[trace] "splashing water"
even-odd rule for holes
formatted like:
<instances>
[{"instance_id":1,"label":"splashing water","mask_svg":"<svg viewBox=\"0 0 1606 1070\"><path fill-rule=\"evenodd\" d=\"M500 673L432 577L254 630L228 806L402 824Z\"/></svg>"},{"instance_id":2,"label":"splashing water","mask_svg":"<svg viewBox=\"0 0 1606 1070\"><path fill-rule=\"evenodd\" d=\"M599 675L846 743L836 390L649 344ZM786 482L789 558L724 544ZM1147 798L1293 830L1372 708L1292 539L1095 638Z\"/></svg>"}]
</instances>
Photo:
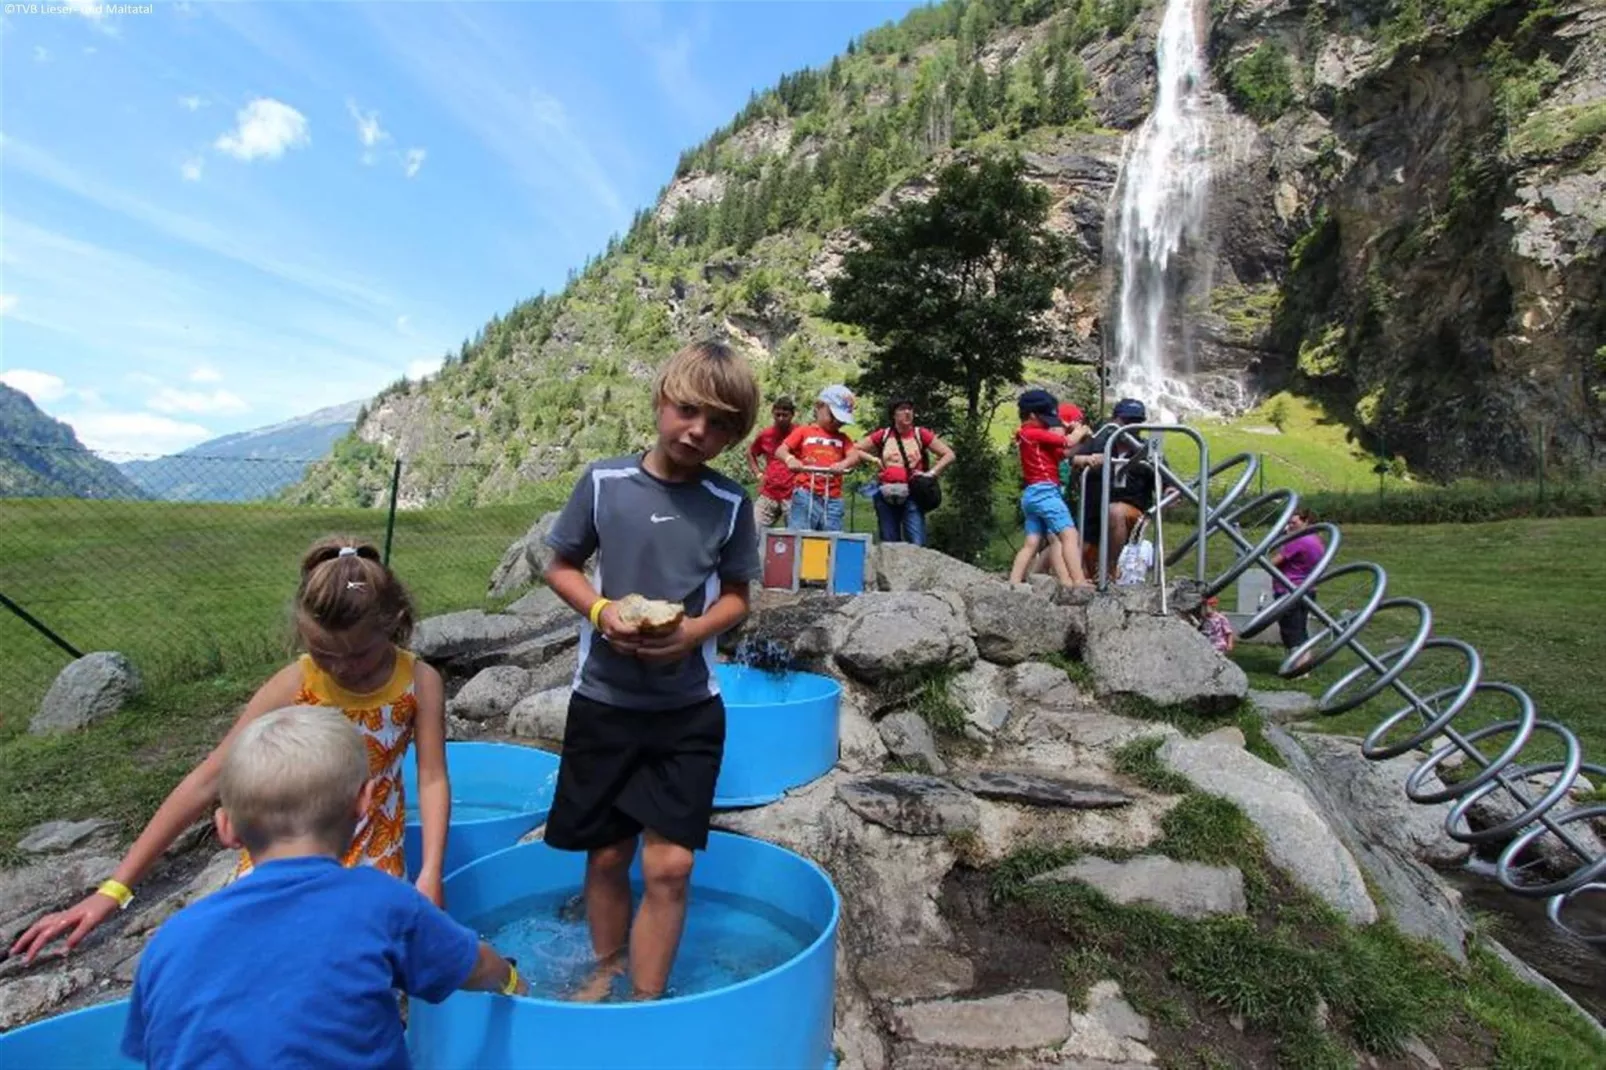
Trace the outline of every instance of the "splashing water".
<instances>
[{"instance_id":1,"label":"splashing water","mask_svg":"<svg viewBox=\"0 0 1606 1070\"><path fill-rule=\"evenodd\" d=\"M1115 337L1114 384L1119 395L1138 397L1150 405L1152 418L1172 419L1201 407L1167 356L1173 342L1173 294L1180 289L1175 278L1182 243L1198 236L1208 193L1208 127L1204 113L1205 63L1198 38L1194 0L1168 0L1157 40L1158 93L1153 109L1137 133L1124 170L1118 236L1121 279Z\"/></svg>"},{"instance_id":2,"label":"splashing water","mask_svg":"<svg viewBox=\"0 0 1606 1070\"><path fill-rule=\"evenodd\" d=\"M770 673L786 673L792 669L794 661L790 650L786 644L776 639L748 636L739 641L734 653L734 660L738 665Z\"/></svg>"}]
</instances>

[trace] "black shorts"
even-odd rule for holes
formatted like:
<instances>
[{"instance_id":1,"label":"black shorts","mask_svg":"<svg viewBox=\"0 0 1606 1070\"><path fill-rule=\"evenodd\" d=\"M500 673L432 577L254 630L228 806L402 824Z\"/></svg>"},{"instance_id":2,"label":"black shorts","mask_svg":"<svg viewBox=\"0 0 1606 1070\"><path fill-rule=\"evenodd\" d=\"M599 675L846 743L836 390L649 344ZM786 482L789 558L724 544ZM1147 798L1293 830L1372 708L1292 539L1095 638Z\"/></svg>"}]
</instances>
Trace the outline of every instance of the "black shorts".
<instances>
[{"instance_id":1,"label":"black shorts","mask_svg":"<svg viewBox=\"0 0 1606 1070\"><path fill-rule=\"evenodd\" d=\"M1287 650L1292 651L1309 640L1308 627L1309 608L1302 598L1282 613L1278 619L1279 634L1283 647Z\"/></svg>"},{"instance_id":2,"label":"black shorts","mask_svg":"<svg viewBox=\"0 0 1606 1070\"><path fill-rule=\"evenodd\" d=\"M544 838L551 847L564 850L591 850L634 838L646 828L692 851L706 848L715 787L722 761L725 735L725 706L718 695L677 710L634 710L603 704L576 693L571 696L553 807L548 818Z\"/></svg>"}]
</instances>

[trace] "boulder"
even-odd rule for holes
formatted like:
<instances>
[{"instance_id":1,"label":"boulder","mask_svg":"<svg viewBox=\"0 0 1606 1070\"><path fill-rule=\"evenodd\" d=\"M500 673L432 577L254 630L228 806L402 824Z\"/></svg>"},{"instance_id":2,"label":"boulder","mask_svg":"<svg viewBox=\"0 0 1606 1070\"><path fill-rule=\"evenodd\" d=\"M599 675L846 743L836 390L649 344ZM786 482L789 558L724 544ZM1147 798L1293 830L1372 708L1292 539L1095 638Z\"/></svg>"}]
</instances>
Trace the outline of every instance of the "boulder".
<instances>
[{"instance_id":1,"label":"boulder","mask_svg":"<svg viewBox=\"0 0 1606 1070\"><path fill-rule=\"evenodd\" d=\"M1488 828L1508 823L1526 810L1507 790L1497 788L1485 794L1469 808L1468 817L1475 828ZM1573 873L1588 863L1554 834L1547 831L1533 842L1529 850L1537 857L1545 871L1557 876ZM1556 773L1543 773L1522 777L1514 771L1508 778L1532 803L1536 803L1555 786ZM1575 821L1560 827L1594 859L1606 855L1606 847L1587 821ZM1570 797L1564 796L1545 814L1553 820L1563 816L1576 805ZM1520 830L1509 835L1507 842L1521 834Z\"/></svg>"},{"instance_id":2,"label":"boulder","mask_svg":"<svg viewBox=\"0 0 1606 1070\"><path fill-rule=\"evenodd\" d=\"M919 714L909 711L900 711L884 718L876 724L880 735L891 754L916 770L937 774L946 773L946 765L939 754L934 736L928 724Z\"/></svg>"},{"instance_id":3,"label":"boulder","mask_svg":"<svg viewBox=\"0 0 1606 1070\"><path fill-rule=\"evenodd\" d=\"M1265 718L1279 724L1285 724L1309 718L1316 713L1317 699L1303 692L1287 690L1251 690L1247 694L1247 698Z\"/></svg>"},{"instance_id":4,"label":"boulder","mask_svg":"<svg viewBox=\"0 0 1606 1070\"><path fill-rule=\"evenodd\" d=\"M43 854L60 852L76 848L100 833L115 828L114 823L103 819L87 819L80 821L68 821L62 820L45 822L32 828L17 844L18 850L27 854Z\"/></svg>"},{"instance_id":5,"label":"boulder","mask_svg":"<svg viewBox=\"0 0 1606 1070\"><path fill-rule=\"evenodd\" d=\"M894 1034L917 1044L982 1052L1058 1048L1071 1034L1070 1010L1064 993L1050 990L1024 990L970 1000L938 999L895 1007L890 1014Z\"/></svg>"},{"instance_id":6,"label":"boulder","mask_svg":"<svg viewBox=\"0 0 1606 1070\"><path fill-rule=\"evenodd\" d=\"M974 586L1002 585L1000 579L975 567L934 550L908 543L880 544L876 573L876 586L882 591L946 591L963 592Z\"/></svg>"},{"instance_id":7,"label":"boulder","mask_svg":"<svg viewBox=\"0 0 1606 1070\"><path fill-rule=\"evenodd\" d=\"M523 668L503 665L486 668L474 676L446 705L448 714L472 721L485 721L505 715L530 691L531 673Z\"/></svg>"},{"instance_id":8,"label":"boulder","mask_svg":"<svg viewBox=\"0 0 1606 1070\"><path fill-rule=\"evenodd\" d=\"M975 829L979 822L979 807L974 797L940 777L907 773L886 773L845 779L837 786L837 795L848 807L865 820L908 836L928 836Z\"/></svg>"},{"instance_id":9,"label":"boulder","mask_svg":"<svg viewBox=\"0 0 1606 1070\"><path fill-rule=\"evenodd\" d=\"M513 707L508 717L507 730L513 736L559 743L563 741L571 692L570 687L555 687L524 698Z\"/></svg>"},{"instance_id":10,"label":"boulder","mask_svg":"<svg viewBox=\"0 0 1606 1070\"><path fill-rule=\"evenodd\" d=\"M1229 728L1196 739L1170 737L1157 751L1159 759L1170 769L1188 778L1198 789L1230 799L1258 827L1264 839L1267 857L1301 886L1316 895L1353 923L1369 924L1378 918L1358 864L1324 819L1312 796L1294 776L1243 750L1241 733Z\"/></svg>"},{"instance_id":11,"label":"boulder","mask_svg":"<svg viewBox=\"0 0 1606 1070\"><path fill-rule=\"evenodd\" d=\"M987 661L979 661L949 682L948 695L965 714L965 735L983 742L991 739L1005 724L1009 718L1011 710L1004 671Z\"/></svg>"},{"instance_id":12,"label":"boulder","mask_svg":"<svg viewBox=\"0 0 1606 1070\"><path fill-rule=\"evenodd\" d=\"M879 683L927 670L967 667L976 660L976 649L957 596L917 592L868 593L853 599L839 614L835 658L842 671L865 683Z\"/></svg>"},{"instance_id":13,"label":"boulder","mask_svg":"<svg viewBox=\"0 0 1606 1070\"><path fill-rule=\"evenodd\" d=\"M1056 604L1042 597L1025 584L1013 585L990 584L971 588L965 594L968 618L979 655L986 660L1004 665L1013 665L1046 655L1080 652L1086 617L1073 606Z\"/></svg>"},{"instance_id":14,"label":"boulder","mask_svg":"<svg viewBox=\"0 0 1606 1070\"><path fill-rule=\"evenodd\" d=\"M1470 846L1451 839L1444 830L1452 804L1448 802L1429 805L1413 803L1405 793L1404 783L1421 762L1423 756L1408 754L1380 762L1370 761L1360 751L1361 740L1312 732L1294 735L1310 756L1312 765L1364 837L1403 855L1433 866L1453 867L1465 862L1471 852ZM1442 790L1443 784L1433 775L1425 786L1430 790Z\"/></svg>"},{"instance_id":15,"label":"boulder","mask_svg":"<svg viewBox=\"0 0 1606 1070\"><path fill-rule=\"evenodd\" d=\"M119 861L117 857L91 850L81 850L47 858L33 864L10 868L0 868L0 935L6 947L23 926L21 920L31 915L60 908L80 897L114 871Z\"/></svg>"},{"instance_id":16,"label":"boulder","mask_svg":"<svg viewBox=\"0 0 1606 1070\"><path fill-rule=\"evenodd\" d=\"M922 946L899 946L866 957L858 964L857 977L871 998L885 1002L902 1002L944 997L965 991L975 984L975 970L970 960L945 948Z\"/></svg>"},{"instance_id":17,"label":"boulder","mask_svg":"<svg viewBox=\"0 0 1606 1070\"><path fill-rule=\"evenodd\" d=\"M504 612L530 620L542 631L555 630L566 626L577 627L579 618L573 609L548 587L542 586L534 589L507 606Z\"/></svg>"},{"instance_id":18,"label":"boulder","mask_svg":"<svg viewBox=\"0 0 1606 1070\"><path fill-rule=\"evenodd\" d=\"M1134 798L1124 792L1103 785L1086 783L1021 770L985 770L956 778L957 785L980 798L1046 808L1085 809L1109 809L1128 806Z\"/></svg>"},{"instance_id":19,"label":"boulder","mask_svg":"<svg viewBox=\"0 0 1606 1070\"><path fill-rule=\"evenodd\" d=\"M1150 1037L1150 1024L1146 1018L1136 1012L1122 996L1119 984L1110 980L1101 980L1091 987L1086 998L1086 1011L1071 1011L1069 1036L1059 1050L1060 1055L1077 1059L1079 1066L1104 1065L1122 1066L1155 1064L1157 1056L1145 1043Z\"/></svg>"},{"instance_id":20,"label":"boulder","mask_svg":"<svg viewBox=\"0 0 1606 1070\"><path fill-rule=\"evenodd\" d=\"M89 969L71 969L53 973L26 976L0 984L0 1033L40 1018L93 983L94 975Z\"/></svg>"},{"instance_id":21,"label":"boulder","mask_svg":"<svg viewBox=\"0 0 1606 1070\"><path fill-rule=\"evenodd\" d=\"M860 698L845 687L839 706L838 723L839 755L838 766L846 772L861 772L879 769L889 753L888 747L876 725L865 712Z\"/></svg>"},{"instance_id":22,"label":"boulder","mask_svg":"<svg viewBox=\"0 0 1606 1070\"><path fill-rule=\"evenodd\" d=\"M1206 637L1186 621L1174 616L1158 616L1130 609L1120 595L1096 598L1088 609L1084 656L1100 695L1133 695L1161 706L1177 706L1200 712L1216 712L1233 707L1247 695L1248 681L1241 668L1215 651Z\"/></svg>"},{"instance_id":23,"label":"boulder","mask_svg":"<svg viewBox=\"0 0 1606 1070\"><path fill-rule=\"evenodd\" d=\"M1181 862L1159 855L1143 855L1121 862L1090 856L1032 878L1030 884L1081 883L1090 886L1110 900L1121 905L1141 904L1152 906L1179 917L1191 919L1222 915L1244 915L1248 909L1241 872L1235 867Z\"/></svg>"},{"instance_id":24,"label":"boulder","mask_svg":"<svg viewBox=\"0 0 1606 1070\"><path fill-rule=\"evenodd\" d=\"M941 835L908 836L861 817L838 793L841 785L866 780L834 771L773 804L755 809L717 812L712 821L714 827L775 843L814 861L829 872L841 895L844 921L838 944L859 957L902 945L946 946L953 936L937 905L944 879L955 862L955 851L948 837ZM950 822L937 813L934 827L964 826L963 801L976 802L955 789ZM851 970L838 968L838 980L851 976Z\"/></svg>"},{"instance_id":25,"label":"boulder","mask_svg":"<svg viewBox=\"0 0 1606 1070\"><path fill-rule=\"evenodd\" d=\"M544 627L542 621L509 613L491 614L476 609L450 613L423 620L415 630L411 647L422 659L454 675L472 675L491 665L510 664L529 669L537 668L554 656L576 645L578 638L578 625L571 619L556 628Z\"/></svg>"},{"instance_id":26,"label":"boulder","mask_svg":"<svg viewBox=\"0 0 1606 1070\"><path fill-rule=\"evenodd\" d=\"M138 672L124 655L110 650L92 653L73 661L59 673L30 722L29 731L34 734L49 734L74 731L116 714L139 693L141 682Z\"/></svg>"},{"instance_id":27,"label":"boulder","mask_svg":"<svg viewBox=\"0 0 1606 1070\"><path fill-rule=\"evenodd\" d=\"M492 597L504 597L536 582L551 562L554 553L544 543L559 513L554 511L544 515L535 522L527 532L509 547L490 578L488 592Z\"/></svg>"}]
</instances>

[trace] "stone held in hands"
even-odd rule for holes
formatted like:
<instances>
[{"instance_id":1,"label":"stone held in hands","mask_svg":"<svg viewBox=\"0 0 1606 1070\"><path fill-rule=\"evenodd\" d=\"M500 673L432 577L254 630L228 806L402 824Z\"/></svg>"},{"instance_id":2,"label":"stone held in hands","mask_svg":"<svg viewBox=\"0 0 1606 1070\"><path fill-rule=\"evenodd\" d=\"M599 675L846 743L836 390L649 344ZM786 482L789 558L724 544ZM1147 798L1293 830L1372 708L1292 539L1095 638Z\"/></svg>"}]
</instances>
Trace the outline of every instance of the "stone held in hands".
<instances>
[{"instance_id":1,"label":"stone held in hands","mask_svg":"<svg viewBox=\"0 0 1606 1070\"><path fill-rule=\"evenodd\" d=\"M74 731L116 714L140 692L141 682L138 672L123 654L111 651L101 651L86 655L72 662L59 673L30 722L30 733L45 734Z\"/></svg>"}]
</instances>

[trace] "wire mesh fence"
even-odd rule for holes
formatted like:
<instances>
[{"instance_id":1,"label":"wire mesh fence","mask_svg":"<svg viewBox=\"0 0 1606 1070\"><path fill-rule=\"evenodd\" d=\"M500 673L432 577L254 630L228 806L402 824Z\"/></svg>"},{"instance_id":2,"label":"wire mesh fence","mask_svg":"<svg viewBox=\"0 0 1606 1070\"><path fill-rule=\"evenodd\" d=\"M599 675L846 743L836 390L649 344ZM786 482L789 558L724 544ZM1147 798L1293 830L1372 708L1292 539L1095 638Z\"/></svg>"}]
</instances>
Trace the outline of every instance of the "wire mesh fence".
<instances>
[{"instance_id":1,"label":"wire mesh fence","mask_svg":"<svg viewBox=\"0 0 1606 1070\"><path fill-rule=\"evenodd\" d=\"M253 459L183 455L154 458L122 458L57 447L0 442L0 730L30 716L57 674L78 653L112 649L129 656L147 683L181 682L219 674L258 673L292 653L291 607L301 555L314 540L334 533L362 538L387 551L390 563L412 593L422 616L486 604L489 578L510 544L527 530L541 510L532 504L460 508L396 509L390 493L367 509L288 504L280 495L306 470L308 459Z\"/></svg>"}]
</instances>

